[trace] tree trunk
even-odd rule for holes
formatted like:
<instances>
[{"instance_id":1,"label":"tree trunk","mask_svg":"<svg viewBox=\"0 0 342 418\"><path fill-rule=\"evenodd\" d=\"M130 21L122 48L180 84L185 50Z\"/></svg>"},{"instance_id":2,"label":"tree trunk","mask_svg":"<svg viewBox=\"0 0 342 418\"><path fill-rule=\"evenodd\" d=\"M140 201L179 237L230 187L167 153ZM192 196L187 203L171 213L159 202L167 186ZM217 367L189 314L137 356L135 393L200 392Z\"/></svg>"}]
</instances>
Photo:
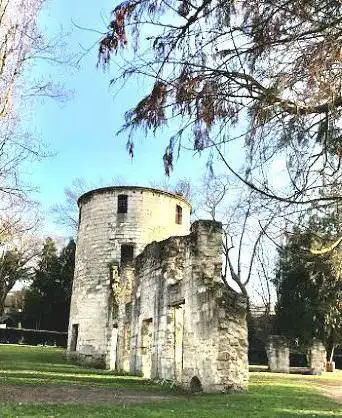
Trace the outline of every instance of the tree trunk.
<instances>
[{"instance_id":1,"label":"tree trunk","mask_svg":"<svg viewBox=\"0 0 342 418\"><path fill-rule=\"evenodd\" d=\"M0 317L4 314L5 302L5 298L6 300L7 293L4 289L0 289Z\"/></svg>"},{"instance_id":2,"label":"tree trunk","mask_svg":"<svg viewBox=\"0 0 342 418\"><path fill-rule=\"evenodd\" d=\"M246 299L247 317L248 320L251 314L250 307L250 300L246 288L241 282L237 282L238 286L239 285L241 292Z\"/></svg>"},{"instance_id":3,"label":"tree trunk","mask_svg":"<svg viewBox=\"0 0 342 418\"><path fill-rule=\"evenodd\" d=\"M330 334L328 338L327 345L327 353L330 353L329 357L329 361L332 362L333 360L335 346L334 339L333 331L330 331Z\"/></svg>"},{"instance_id":4,"label":"tree trunk","mask_svg":"<svg viewBox=\"0 0 342 418\"><path fill-rule=\"evenodd\" d=\"M331 348L331 353L329 359L330 363L333 361L334 353L335 346L333 345Z\"/></svg>"}]
</instances>

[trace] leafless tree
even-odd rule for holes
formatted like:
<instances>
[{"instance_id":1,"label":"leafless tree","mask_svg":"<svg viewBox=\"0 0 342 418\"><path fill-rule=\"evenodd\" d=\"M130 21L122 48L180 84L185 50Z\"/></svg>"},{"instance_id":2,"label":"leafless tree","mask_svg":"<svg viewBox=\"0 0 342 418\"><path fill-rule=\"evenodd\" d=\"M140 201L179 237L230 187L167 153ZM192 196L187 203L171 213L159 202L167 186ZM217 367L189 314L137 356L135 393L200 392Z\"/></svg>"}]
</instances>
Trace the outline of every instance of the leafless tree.
<instances>
[{"instance_id":1,"label":"leafless tree","mask_svg":"<svg viewBox=\"0 0 342 418\"><path fill-rule=\"evenodd\" d=\"M249 288L252 277L257 275L258 255L261 246L266 244L263 239L267 230L275 218L272 207L265 208L256 193L247 188L241 187L232 176L225 175L213 176L208 175L203 177L203 182L199 187L202 198L199 208L199 215L206 214L213 220L222 222L223 230L223 240L222 244L223 262L222 280L228 286L236 284L239 290L249 301L251 294Z\"/></svg>"},{"instance_id":2,"label":"leafless tree","mask_svg":"<svg viewBox=\"0 0 342 418\"><path fill-rule=\"evenodd\" d=\"M238 228L238 233L229 227L229 223L224 229L224 239L223 246L225 263L222 277L224 281L228 283L229 276L238 286L242 294L249 300L248 284L249 286L253 274L256 268L258 251L262 244L262 239L267 229L274 218L274 214L268 214L266 218L264 213L263 220L257 220L259 216L253 211L253 205L252 198L244 202L244 212Z\"/></svg>"},{"instance_id":3,"label":"leafless tree","mask_svg":"<svg viewBox=\"0 0 342 418\"><path fill-rule=\"evenodd\" d=\"M55 218L56 223L64 226L69 227L72 234L76 234L78 226L78 212L77 201L79 197L90 189L89 186L85 180L81 178L77 178L73 180L73 181L71 186L65 187L64 192L65 200L61 202L54 205L51 210Z\"/></svg>"},{"instance_id":4,"label":"leafless tree","mask_svg":"<svg viewBox=\"0 0 342 418\"><path fill-rule=\"evenodd\" d=\"M79 212L77 202L80 196L90 190L110 185L121 186L126 184L124 179L117 177L110 181L108 183L101 179L96 182L91 182L87 181L83 178L75 178L72 182L71 186L65 187L64 192L65 198L63 202L57 203L50 209L55 218L56 223L64 226L68 228L74 237L77 233L79 220L78 215Z\"/></svg>"},{"instance_id":5,"label":"leafless tree","mask_svg":"<svg viewBox=\"0 0 342 418\"><path fill-rule=\"evenodd\" d=\"M42 6L42 0L30 0L26 2L19 0L0 0L0 133L0 192L2 195L11 194L18 196L24 192L20 184L18 167L31 151L30 147L27 140L23 138L19 142L16 130L18 123L18 116L16 112L16 103L20 97L20 93L17 88L19 81L24 69L25 61L29 54L37 37L37 20L38 14Z\"/></svg>"},{"instance_id":6,"label":"leafless tree","mask_svg":"<svg viewBox=\"0 0 342 418\"><path fill-rule=\"evenodd\" d=\"M209 215L212 220L218 220L223 218L225 214L226 210L227 201L232 190L235 186L231 179L226 175L220 175L214 176L207 172L203 177L201 183L199 187L198 193L201 197L198 203L199 209L200 210Z\"/></svg>"},{"instance_id":7,"label":"leafless tree","mask_svg":"<svg viewBox=\"0 0 342 418\"><path fill-rule=\"evenodd\" d=\"M186 199L193 204L194 198L195 200L194 193L194 186L192 181L188 178L184 178L178 179L175 183L169 178L164 178L158 182L154 180L150 182L151 187L166 191L180 195Z\"/></svg>"},{"instance_id":8,"label":"leafless tree","mask_svg":"<svg viewBox=\"0 0 342 418\"><path fill-rule=\"evenodd\" d=\"M68 94L60 85L47 78L37 79L34 75L34 64L39 60L44 60L62 64L71 63L70 59L64 52L59 49L61 38L55 39L48 39L38 26L38 18L46 0L0 0L0 198L1 204L0 210L3 210L4 201L6 206L15 205L20 199L27 200L29 194L34 188L28 181L24 181L22 170L23 163L46 157L48 154L45 147L40 144L36 136L24 130L22 122L27 118L27 111L35 97L48 97L60 100L67 98Z\"/></svg>"},{"instance_id":9,"label":"leafless tree","mask_svg":"<svg viewBox=\"0 0 342 418\"><path fill-rule=\"evenodd\" d=\"M275 267L274 258L270 260L270 256L267 252L266 248L269 249L269 246L265 245L263 241L258 248L257 253L257 267L256 271L258 280L257 286L254 286L254 290L258 295L262 302L262 307L263 311L261 313L266 316L270 315L272 311L272 306L276 302L274 285L272 284L272 280L274 276L275 272L274 271Z\"/></svg>"}]
</instances>

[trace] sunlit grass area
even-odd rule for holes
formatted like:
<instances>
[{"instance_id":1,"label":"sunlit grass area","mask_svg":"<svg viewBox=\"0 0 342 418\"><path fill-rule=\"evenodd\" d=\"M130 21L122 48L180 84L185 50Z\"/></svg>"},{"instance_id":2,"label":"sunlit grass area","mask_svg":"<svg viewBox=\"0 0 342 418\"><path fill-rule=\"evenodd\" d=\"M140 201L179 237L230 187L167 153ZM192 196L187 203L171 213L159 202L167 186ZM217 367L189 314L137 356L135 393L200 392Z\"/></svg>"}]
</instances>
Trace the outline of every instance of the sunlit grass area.
<instances>
[{"instance_id":1,"label":"sunlit grass area","mask_svg":"<svg viewBox=\"0 0 342 418\"><path fill-rule=\"evenodd\" d=\"M312 376L314 375L292 374L283 374L264 372L256 372L250 373L250 376L252 384L273 385L278 383L282 385L299 387L302 386L308 387L308 385L315 387L321 384L325 384L333 386L342 386L342 371L339 370L333 373L326 373L322 375Z\"/></svg>"},{"instance_id":2,"label":"sunlit grass area","mask_svg":"<svg viewBox=\"0 0 342 418\"><path fill-rule=\"evenodd\" d=\"M129 376L118 376L107 371L84 368L66 363L63 351L58 349L40 347L0 346L0 390L6 389L6 384L20 384L25 391L31 386L55 386L57 392L60 385L76 385L91 389L95 387L117 390L140 391L163 392L170 397L168 401L120 405L98 404L69 405L57 404L20 405L16 404L0 405L0 417L85 417L162 418L191 418L270 417L342 417L341 405L323 396L319 391L320 385L342 386L342 373L333 373L320 376L287 375L262 372L251 373L248 393L204 395L191 396L180 393L171 393L169 388L150 383L142 378Z\"/></svg>"},{"instance_id":3,"label":"sunlit grass area","mask_svg":"<svg viewBox=\"0 0 342 418\"><path fill-rule=\"evenodd\" d=\"M112 372L104 370L82 367L72 364L66 362L64 350L50 347L38 347L7 345L0 345L0 383L45 385L46 384L62 384L89 385L99 387L109 387L114 389L125 388L132 388L142 390L163 390L160 385L152 384L149 380L134 376L119 376Z\"/></svg>"}]
</instances>

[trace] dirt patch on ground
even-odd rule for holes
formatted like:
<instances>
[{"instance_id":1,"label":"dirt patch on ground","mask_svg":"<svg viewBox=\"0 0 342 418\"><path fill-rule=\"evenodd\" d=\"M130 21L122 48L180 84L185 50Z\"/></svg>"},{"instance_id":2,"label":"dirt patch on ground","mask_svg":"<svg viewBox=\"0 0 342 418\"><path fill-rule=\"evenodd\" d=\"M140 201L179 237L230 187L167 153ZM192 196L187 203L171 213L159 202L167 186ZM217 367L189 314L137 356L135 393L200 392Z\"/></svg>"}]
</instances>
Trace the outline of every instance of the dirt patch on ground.
<instances>
[{"instance_id":1,"label":"dirt patch on ground","mask_svg":"<svg viewBox=\"0 0 342 418\"><path fill-rule=\"evenodd\" d=\"M167 401L175 398L174 396L157 393L128 390L122 390L95 388L87 388L76 386L62 386L58 385L40 386L25 386L6 384L0 386L0 403L33 404L41 403L52 404L81 404L106 403L123 405L150 402Z\"/></svg>"},{"instance_id":2,"label":"dirt patch on ground","mask_svg":"<svg viewBox=\"0 0 342 418\"><path fill-rule=\"evenodd\" d=\"M341 385L331 384L321 384L320 383L319 388L323 395L332 399L342 404L342 389Z\"/></svg>"},{"instance_id":3,"label":"dirt patch on ground","mask_svg":"<svg viewBox=\"0 0 342 418\"><path fill-rule=\"evenodd\" d=\"M342 370L336 370L333 374L327 373L323 374L318 381L314 376L306 381L310 384L320 390L321 393L325 396L338 402L342 404ZM333 377L333 379L330 378Z\"/></svg>"},{"instance_id":4,"label":"dirt patch on ground","mask_svg":"<svg viewBox=\"0 0 342 418\"><path fill-rule=\"evenodd\" d=\"M177 395L141 391L137 391L129 389L118 389L92 388L81 386L48 385L44 386L32 386L8 384L0 384L0 404L4 403L19 404L38 404L42 403L49 404L87 404L104 403L121 405L125 405L152 402L160 402L174 400ZM323 395L332 399L342 404L342 372L341 374L341 380L332 381L326 380L317 381L311 380L306 382L320 390Z\"/></svg>"}]
</instances>

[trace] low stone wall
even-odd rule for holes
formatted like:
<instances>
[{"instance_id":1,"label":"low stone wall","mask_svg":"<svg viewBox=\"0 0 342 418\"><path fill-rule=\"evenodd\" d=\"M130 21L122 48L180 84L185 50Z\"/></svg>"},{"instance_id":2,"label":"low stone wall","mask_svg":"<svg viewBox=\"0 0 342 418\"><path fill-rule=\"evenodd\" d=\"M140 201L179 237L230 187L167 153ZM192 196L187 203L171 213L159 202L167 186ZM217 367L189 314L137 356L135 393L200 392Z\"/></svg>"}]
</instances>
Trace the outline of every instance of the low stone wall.
<instances>
[{"instance_id":1,"label":"low stone wall","mask_svg":"<svg viewBox=\"0 0 342 418\"><path fill-rule=\"evenodd\" d=\"M271 335L268 340L266 344L266 351L268 360L269 370L270 372L281 373L290 373L290 363L289 359L290 353L289 346L287 341L284 337L277 335Z\"/></svg>"}]
</instances>

